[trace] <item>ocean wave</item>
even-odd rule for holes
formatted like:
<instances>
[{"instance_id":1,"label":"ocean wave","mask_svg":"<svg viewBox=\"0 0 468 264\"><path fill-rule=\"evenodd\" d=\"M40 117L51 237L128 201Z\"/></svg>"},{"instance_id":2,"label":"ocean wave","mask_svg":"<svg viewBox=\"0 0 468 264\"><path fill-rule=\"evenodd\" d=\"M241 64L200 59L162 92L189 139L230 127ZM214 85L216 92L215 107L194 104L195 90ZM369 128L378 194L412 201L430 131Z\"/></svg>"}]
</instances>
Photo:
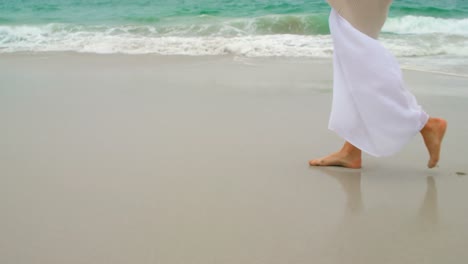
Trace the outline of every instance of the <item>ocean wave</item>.
<instances>
[{"instance_id":1,"label":"ocean wave","mask_svg":"<svg viewBox=\"0 0 468 264\"><path fill-rule=\"evenodd\" d=\"M142 26L147 25L151 25L161 34L176 36L229 36L252 35L279 34L288 34L311 35L329 34L328 21L328 17L326 14L318 15L269 15L256 17L238 18L222 18L207 14L202 14L195 17L172 18L160 19L157 16L135 17L130 16L126 17L126 21L138 24Z\"/></svg>"},{"instance_id":2,"label":"ocean wave","mask_svg":"<svg viewBox=\"0 0 468 264\"><path fill-rule=\"evenodd\" d=\"M425 34L438 33L454 35L468 35L468 18L462 19L448 19L431 17L419 16L402 16L404 17L389 18L386 23L383 29L384 32L389 32L399 34Z\"/></svg>"},{"instance_id":3,"label":"ocean wave","mask_svg":"<svg viewBox=\"0 0 468 264\"><path fill-rule=\"evenodd\" d=\"M143 33L153 32L148 37L174 36L185 37L231 37L284 34L307 35L329 35L328 14L320 13L321 14L301 15L297 14L269 15L254 17L230 18L224 18L207 14L190 17L161 18L157 15L135 16L129 14L124 17L124 23L63 24L58 23L54 24L63 26L57 30L67 30L71 28L87 31L94 27L104 31L112 27L119 30L142 29ZM460 19L450 19L420 16L389 17L383 29L384 33L401 34L399 35L414 34L418 35L440 33L439 34L468 36L468 18ZM7 18L0 16L0 22L13 26ZM30 27L44 27L44 25L37 25L31 24Z\"/></svg>"},{"instance_id":4,"label":"ocean wave","mask_svg":"<svg viewBox=\"0 0 468 264\"><path fill-rule=\"evenodd\" d=\"M426 6L426 4L405 6L406 5L394 5L392 8L392 13L397 14L400 16L408 15L427 16L431 17L450 18L462 18L466 16L468 10L462 9L455 4L454 3L447 5L447 3L441 3L439 4L445 4L445 6Z\"/></svg>"},{"instance_id":5,"label":"ocean wave","mask_svg":"<svg viewBox=\"0 0 468 264\"><path fill-rule=\"evenodd\" d=\"M114 53L137 54L186 55L222 55L231 54L250 57L273 56L287 56L298 57L303 56L324 57L331 56L331 38L326 36L276 35L228 37L205 36L199 37L159 36L149 36L154 32L149 28L110 28L106 30L94 28L87 31L77 30L70 27L63 31L57 30L61 25L48 25L43 27L36 27L24 26L16 28L0 26L0 53L23 52L35 52L68 51L105 54Z\"/></svg>"},{"instance_id":6,"label":"ocean wave","mask_svg":"<svg viewBox=\"0 0 468 264\"><path fill-rule=\"evenodd\" d=\"M332 53L332 43L330 35L306 35L284 34L254 35L216 35L187 36L161 32L157 28L148 25L118 26L91 26L60 24L50 24L41 26L0 26L0 52L4 53L25 51L30 52L65 51L96 53L157 54L168 55L220 55L231 54L251 57L274 56L309 57L330 57ZM397 56L402 57L418 57L444 55L453 56L468 56L468 37L457 35L429 34L411 35L382 34L381 42Z\"/></svg>"}]
</instances>

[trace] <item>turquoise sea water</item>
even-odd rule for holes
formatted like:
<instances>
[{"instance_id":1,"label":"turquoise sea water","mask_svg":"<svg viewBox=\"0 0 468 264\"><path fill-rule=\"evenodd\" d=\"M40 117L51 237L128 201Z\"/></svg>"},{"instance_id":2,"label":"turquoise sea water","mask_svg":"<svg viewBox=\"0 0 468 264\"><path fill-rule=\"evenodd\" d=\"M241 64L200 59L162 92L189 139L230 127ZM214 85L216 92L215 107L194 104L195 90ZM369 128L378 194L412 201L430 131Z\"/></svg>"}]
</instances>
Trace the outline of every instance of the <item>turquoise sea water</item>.
<instances>
[{"instance_id":1,"label":"turquoise sea water","mask_svg":"<svg viewBox=\"0 0 468 264\"><path fill-rule=\"evenodd\" d=\"M169 55L216 55L233 54L239 56L257 57L272 56L307 57L329 57L332 53L328 25L328 14L330 9L325 0L123 0L0 0L0 53L19 52L71 51L79 52L143 54L150 53ZM389 17L381 36L382 42L396 55L404 60L428 64L426 60L430 59L442 68L468 72L463 64L468 59L468 0L394 0Z\"/></svg>"}]
</instances>

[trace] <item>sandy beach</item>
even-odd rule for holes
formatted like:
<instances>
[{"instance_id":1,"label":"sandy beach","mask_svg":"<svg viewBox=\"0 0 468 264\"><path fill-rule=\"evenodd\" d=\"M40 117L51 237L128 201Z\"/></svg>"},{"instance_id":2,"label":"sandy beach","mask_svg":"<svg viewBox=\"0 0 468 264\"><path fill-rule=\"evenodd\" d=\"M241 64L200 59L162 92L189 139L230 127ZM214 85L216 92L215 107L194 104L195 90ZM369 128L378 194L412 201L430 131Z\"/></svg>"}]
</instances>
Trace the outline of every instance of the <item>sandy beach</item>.
<instances>
[{"instance_id":1,"label":"sandy beach","mask_svg":"<svg viewBox=\"0 0 468 264\"><path fill-rule=\"evenodd\" d=\"M342 140L327 129L332 93L332 64L330 59L245 58L218 56L99 55L67 53L0 54L0 263L19 264L43 263L52 264L129 264L287 264L326 263L464 263L468 258L468 138L468 77L404 70L408 85L429 114L446 118L449 124L438 169L426 169L428 156L421 137L417 137L395 157L377 159L366 155L361 170L308 167L308 160L325 155L341 146Z\"/></svg>"}]
</instances>

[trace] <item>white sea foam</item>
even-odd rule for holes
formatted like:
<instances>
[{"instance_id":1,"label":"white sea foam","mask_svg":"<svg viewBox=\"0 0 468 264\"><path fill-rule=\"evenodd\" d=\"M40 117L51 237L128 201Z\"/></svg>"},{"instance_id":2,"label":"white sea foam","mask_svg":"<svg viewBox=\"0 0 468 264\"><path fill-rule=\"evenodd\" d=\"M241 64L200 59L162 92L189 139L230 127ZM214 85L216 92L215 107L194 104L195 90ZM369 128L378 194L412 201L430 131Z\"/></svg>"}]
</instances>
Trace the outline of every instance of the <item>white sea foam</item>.
<instances>
[{"instance_id":1,"label":"white sea foam","mask_svg":"<svg viewBox=\"0 0 468 264\"><path fill-rule=\"evenodd\" d=\"M303 16L299 19L277 16L268 16L259 18L216 20L206 19L204 23L187 24L183 25L175 23L152 25L145 24L125 25L85 25L63 24L31 25L0 25L0 53L20 52L68 51L94 53L156 54L167 55L221 55L230 54L251 57L279 56L300 57L330 57L332 53L332 42L329 35L286 34L274 33L284 30L276 28L272 29L270 25L277 25L277 21L287 22L288 27L306 21ZM399 18L390 18L381 37L383 44L399 57L453 56L468 57L468 19L443 19L426 17L407 16Z\"/></svg>"},{"instance_id":2,"label":"white sea foam","mask_svg":"<svg viewBox=\"0 0 468 264\"><path fill-rule=\"evenodd\" d=\"M443 55L454 56L468 56L468 38L458 36L454 36L435 34L429 34L425 35L410 35L405 37L390 35L383 35L381 38L383 45L389 49L394 54L399 57L419 57Z\"/></svg>"},{"instance_id":3,"label":"white sea foam","mask_svg":"<svg viewBox=\"0 0 468 264\"><path fill-rule=\"evenodd\" d=\"M126 26L110 28L100 27L91 27L83 28L76 26L71 27L66 25L51 24L43 26L0 26L0 52L7 52L30 51L34 52L57 51L68 51L98 53L117 53L140 54L153 53L165 55L215 55L232 54L246 56L309 56L322 57L331 55L331 40L329 36L281 35L251 35L236 37L210 36L167 36L158 34L155 29L147 26Z\"/></svg>"},{"instance_id":4,"label":"white sea foam","mask_svg":"<svg viewBox=\"0 0 468 264\"><path fill-rule=\"evenodd\" d=\"M68 51L98 53L114 53L143 54L152 53L166 55L217 55L230 54L253 57L260 56L327 57L332 55L332 43L329 35L296 35L288 34L266 35L250 35L233 37L217 36L176 36L160 35L155 28L148 26L123 26L117 27L95 26L75 26L56 24L50 24L41 26L0 26L0 53L24 51L33 52L56 51ZM438 34L402 35L384 34L381 38L382 42L397 56L411 57L441 55L468 56L468 37L456 35Z\"/></svg>"},{"instance_id":5,"label":"white sea foam","mask_svg":"<svg viewBox=\"0 0 468 264\"><path fill-rule=\"evenodd\" d=\"M384 32L388 32L400 34L427 34L438 33L454 35L461 35L468 36L468 19L448 19L431 17L417 16L402 16L404 17L393 18L389 18L385 25L383 29Z\"/></svg>"}]
</instances>

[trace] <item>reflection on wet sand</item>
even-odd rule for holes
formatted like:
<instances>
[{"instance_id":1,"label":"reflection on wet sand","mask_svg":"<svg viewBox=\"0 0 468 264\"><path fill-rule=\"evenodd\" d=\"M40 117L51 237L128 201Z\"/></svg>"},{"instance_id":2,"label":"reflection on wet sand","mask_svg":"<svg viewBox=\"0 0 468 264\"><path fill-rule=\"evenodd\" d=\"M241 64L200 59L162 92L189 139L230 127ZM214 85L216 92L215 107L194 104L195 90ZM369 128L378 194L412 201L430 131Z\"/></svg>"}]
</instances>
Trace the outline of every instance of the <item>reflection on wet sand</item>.
<instances>
[{"instance_id":1,"label":"reflection on wet sand","mask_svg":"<svg viewBox=\"0 0 468 264\"><path fill-rule=\"evenodd\" d=\"M427 190L422 204L419 213L419 218L422 223L426 223L431 224L435 226L438 222L439 215L438 212L438 203L437 190L434 178L430 175L427 179Z\"/></svg>"},{"instance_id":2,"label":"reflection on wet sand","mask_svg":"<svg viewBox=\"0 0 468 264\"><path fill-rule=\"evenodd\" d=\"M368 200L369 204L374 204L366 209L365 198L366 189L362 187L362 179L361 170L354 170L335 168L320 168L319 170L337 181L345 193L345 206L343 216L326 247L326 253L335 263L340 256L348 256L349 257L338 261L350 261L354 263L380 263L383 257L388 258L384 263L406 259L418 263L419 259L414 259L420 256L422 251L435 247L439 242L437 228L439 222L437 188L433 176L427 177L425 194L420 205L409 209L405 206L390 206L385 202L376 202ZM401 200L400 193L392 193L396 201ZM413 251L418 253L408 254ZM407 204L412 204L412 200Z\"/></svg>"},{"instance_id":3,"label":"reflection on wet sand","mask_svg":"<svg viewBox=\"0 0 468 264\"><path fill-rule=\"evenodd\" d=\"M331 168L319 168L323 173L337 180L341 186L346 196L346 210L345 214L346 216L360 213L363 209L363 204L361 186L361 170L354 170Z\"/></svg>"},{"instance_id":4,"label":"reflection on wet sand","mask_svg":"<svg viewBox=\"0 0 468 264\"><path fill-rule=\"evenodd\" d=\"M319 168L318 170L331 177L337 180L341 186L346 196L346 209L345 216L362 213L364 206L362 197L361 182L362 174L361 170L354 170L334 168ZM427 188L418 216L423 222L430 222L434 224L438 222L437 190L435 181L432 176L427 176Z\"/></svg>"}]
</instances>

